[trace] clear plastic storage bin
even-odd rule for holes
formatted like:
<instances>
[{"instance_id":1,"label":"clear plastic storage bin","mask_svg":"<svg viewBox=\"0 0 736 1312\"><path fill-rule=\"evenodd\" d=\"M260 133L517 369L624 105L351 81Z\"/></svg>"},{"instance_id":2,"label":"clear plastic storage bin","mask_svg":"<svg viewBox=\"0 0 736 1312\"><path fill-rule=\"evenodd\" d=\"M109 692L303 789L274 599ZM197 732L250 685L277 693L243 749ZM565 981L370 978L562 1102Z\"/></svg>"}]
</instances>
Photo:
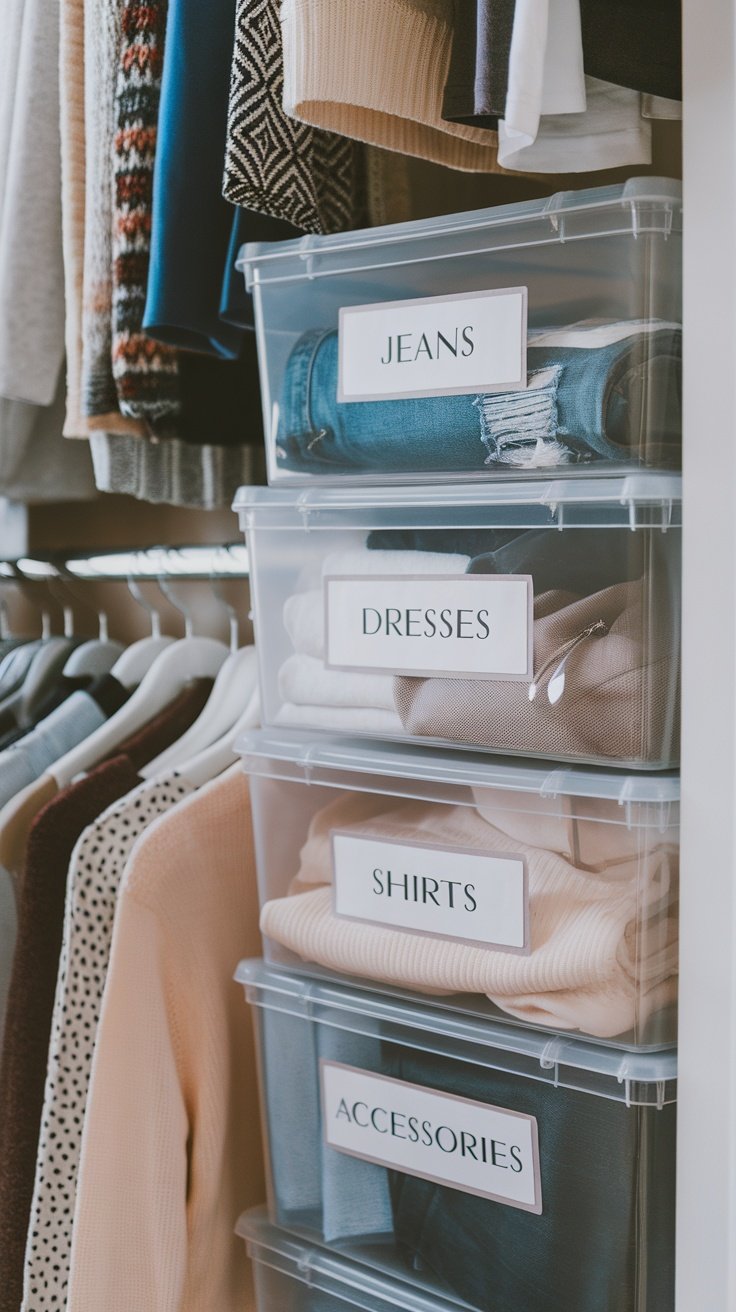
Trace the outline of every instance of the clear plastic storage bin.
<instances>
[{"instance_id":1,"label":"clear plastic storage bin","mask_svg":"<svg viewBox=\"0 0 736 1312\"><path fill-rule=\"evenodd\" d=\"M623 478L428 487L287 489L242 488L234 503L249 545L264 724L428 743L631 768L669 768L677 764L680 585L680 478L654 473Z\"/></svg>"},{"instance_id":2,"label":"clear plastic storage bin","mask_svg":"<svg viewBox=\"0 0 736 1312\"><path fill-rule=\"evenodd\" d=\"M620 185L555 195L548 199L362 231L244 247L237 263L254 298L270 481L369 480L476 478L556 467L563 473L615 467L679 467L681 431L682 200L680 183L647 177Z\"/></svg>"},{"instance_id":3,"label":"clear plastic storage bin","mask_svg":"<svg viewBox=\"0 0 736 1312\"><path fill-rule=\"evenodd\" d=\"M438 1003L498 1019L584 1035L620 1046L655 1048L676 1043L678 944L679 786L677 777L533 766L415 748L280 734L273 730L250 733L238 744L250 782L265 951L269 962L326 976L342 975L361 985L436 995Z\"/></svg>"},{"instance_id":4,"label":"clear plastic storage bin","mask_svg":"<svg viewBox=\"0 0 736 1312\"><path fill-rule=\"evenodd\" d=\"M242 962L236 975L255 1010L266 1145L269 1212L272 1222L318 1243L337 1247L370 1266L446 1293L486 1312L673 1312L676 1058L673 1053L632 1054L449 1013L433 1006L306 978L256 962Z\"/></svg>"},{"instance_id":5,"label":"clear plastic storage bin","mask_svg":"<svg viewBox=\"0 0 736 1312\"><path fill-rule=\"evenodd\" d=\"M240 1216L236 1229L238 1235L245 1241L252 1265L256 1295L256 1312L347 1312L351 1307L367 1312L457 1312L469 1305L440 1295L434 1295L414 1286L405 1277L380 1274L363 1263L327 1249L308 1244L270 1224L263 1209L256 1209Z\"/></svg>"}]
</instances>

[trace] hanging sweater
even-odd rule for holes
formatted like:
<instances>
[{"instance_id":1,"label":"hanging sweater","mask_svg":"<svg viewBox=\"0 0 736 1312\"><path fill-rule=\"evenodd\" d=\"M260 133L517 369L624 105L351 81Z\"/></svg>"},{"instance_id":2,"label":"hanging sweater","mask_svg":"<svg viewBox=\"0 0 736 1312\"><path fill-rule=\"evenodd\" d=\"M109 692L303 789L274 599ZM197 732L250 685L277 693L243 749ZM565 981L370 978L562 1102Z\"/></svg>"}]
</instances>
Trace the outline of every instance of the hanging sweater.
<instances>
[{"instance_id":1,"label":"hanging sweater","mask_svg":"<svg viewBox=\"0 0 736 1312\"><path fill-rule=\"evenodd\" d=\"M113 226L113 370L121 412L129 417L153 421L178 413L179 405L177 381L178 365L176 352L148 338L142 330L149 262L153 176L167 6L165 0L152 0L145 6L134 0L124 0L122 11L122 34L115 99Z\"/></svg>"},{"instance_id":2,"label":"hanging sweater","mask_svg":"<svg viewBox=\"0 0 736 1312\"><path fill-rule=\"evenodd\" d=\"M253 1038L249 1011L230 977L238 957L259 952L257 895L248 785L238 764L152 825L134 847L119 897L86 1113L75 1213L68 1312L242 1312L251 1305L245 1247L232 1231L240 1211L260 1201L264 1193Z\"/></svg>"}]
</instances>

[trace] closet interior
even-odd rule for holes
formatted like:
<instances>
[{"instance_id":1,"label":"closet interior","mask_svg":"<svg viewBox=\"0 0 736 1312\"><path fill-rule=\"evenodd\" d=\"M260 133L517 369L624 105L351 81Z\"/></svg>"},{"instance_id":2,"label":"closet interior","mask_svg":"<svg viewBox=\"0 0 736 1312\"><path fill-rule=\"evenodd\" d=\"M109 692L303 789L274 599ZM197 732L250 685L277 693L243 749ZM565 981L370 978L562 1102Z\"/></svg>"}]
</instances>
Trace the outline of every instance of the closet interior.
<instances>
[{"instance_id":1,"label":"closet interior","mask_svg":"<svg viewBox=\"0 0 736 1312\"><path fill-rule=\"evenodd\" d=\"M710 41L687 4L684 100L680 7L595 0L286 0L153 1L10 0L0 106L0 1312L729 1312L729 1246L718 1226L692 1229L695 1001L726 972L724 951L707 969L694 915L685 923L703 809L691 690L715 633L683 622L695 601L692 522L703 524L682 316L704 317L683 210L683 121L686 209ZM734 1172L713 1170L721 1215ZM718 77L736 87L736 68L719 50Z\"/></svg>"}]
</instances>

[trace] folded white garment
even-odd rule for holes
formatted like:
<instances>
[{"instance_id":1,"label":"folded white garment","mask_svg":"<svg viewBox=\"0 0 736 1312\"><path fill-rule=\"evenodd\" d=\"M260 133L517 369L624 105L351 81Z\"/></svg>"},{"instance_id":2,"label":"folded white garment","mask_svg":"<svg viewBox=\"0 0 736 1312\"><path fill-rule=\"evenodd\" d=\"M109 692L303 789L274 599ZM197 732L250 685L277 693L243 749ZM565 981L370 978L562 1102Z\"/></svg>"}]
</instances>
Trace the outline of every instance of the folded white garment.
<instances>
[{"instance_id":1,"label":"folded white garment","mask_svg":"<svg viewBox=\"0 0 736 1312\"><path fill-rule=\"evenodd\" d=\"M470 559L468 555L414 551L376 551L360 548L330 553L323 560L322 571L323 577L336 576L397 575L402 576L449 575L466 573ZM295 652L312 657L322 657L324 653L324 597L321 588L314 587L291 595L284 604L283 621Z\"/></svg>"},{"instance_id":2,"label":"folded white garment","mask_svg":"<svg viewBox=\"0 0 736 1312\"><path fill-rule=\"evenodd\" d=\"M304 959L335 970L432 994L483 993L504 1012L529 1022L611 1038L642 1027L655 1011L676 1000L677 946L676 852L664 846L616 865L613 875L585 872L552 851L526 845L489 825L472 807L440 805L415 801L388 802L382 815L347 793L313 817L292 895L265 904L260 923L264 934ZM524 955L337 917L332 904L330 832L335 828L407 843L525 857L529 883L531 952Z\"/></svg>"},{"instance_id":3,"label":"folded white garment","mask_svg":"<svg viewBox=\"0 0 736 1312\"><path fill-rule=\"evenodd\" d=\"M285 661L279 672L279 690L282 701L303 705L316 705L324 707L335 707L372 708L395 712L392 675L334 670L326 668L322 661L312 656L296 653Z\"/></svg>"},{"instance_id":4,"label":"folded white garment","mask_svg":"<svg viewBox=\"0 0 736 1312\"><path fill-rule=\"evenodd\" d=\"M580 8L579 0L516 0L509 53L508 80L503 126L506 139L518 150L530 146L538 134L541 116L583 113L586 109L586 100Z\"/></svg>"},{"instance_id":5,"label":"folded white garment","mask_svg":"<svg viewBox=\"0 0 736 1312\"><path fill-rule=\"evenodd\" d=\"M540 119L536 140L519 150L518 138L509 136L503 121L499 122L499 161L505 169L546 173L567 172L572 173L651 163L651 122L642 117L642 98L639 92L586 77L587 108L584 113L545 116Z\"/></svg>"},{"instance_id":6,"label":"folded white garment","mask_svg":"<svg viewBox=\"0 0 736 1312\"><path fill-rule=\"evenodd\" d=\"M285 600L283 612L283 622L295 652L320 659L324 654L324 603L322 590L317 588L309 591L296 593Z\"/></svg>"},{"instance_id":7,"label":"folded white garment","mask_svg":"<svg viewBox=\"0 0 736 1312\"><path fill-rule=\"evenodd\" d=\"M403 735L404 731L399 717L395 712L368 707L352 707L309 705L297 705L293 703L284 703L277 713L276 722L281 725L288 725L350 734Z\"/></svg>"}]
</instances>

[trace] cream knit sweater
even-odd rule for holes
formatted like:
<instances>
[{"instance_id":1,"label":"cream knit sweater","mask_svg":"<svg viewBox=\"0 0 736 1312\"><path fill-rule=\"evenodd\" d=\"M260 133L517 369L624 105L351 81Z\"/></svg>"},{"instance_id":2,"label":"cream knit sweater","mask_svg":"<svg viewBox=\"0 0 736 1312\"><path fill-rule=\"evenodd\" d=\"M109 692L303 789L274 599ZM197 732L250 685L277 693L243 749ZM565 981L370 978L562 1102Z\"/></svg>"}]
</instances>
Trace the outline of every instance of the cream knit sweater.
<instances>
[{"instance_id":1,"label":"cream knit sweater","mask_svg":"<svg viewBox=\"0 0 736 1312\"><path fill-rule=\"evenodd\" d=\"M74 1226L68 1312L242 1312L253 1305L245 1247L233 1232L239 1213L265 1197L253 1040L249 1010L231 977L241 956L259 954L258 911L248 787L239 764L154 823L134 846L120 892L86 1113Z\"/></svg>"},{"instance_id":2,"label":"cream knit sweater","mask_svg":"<svg viewBox=\"0 0 736 1312\"><path fill-rule=\"evenodd\" d=\"M290 117L361 141L471 172L497 172L497 133L444 121L442 117L442 99L449 66L452 37L452 0L283 0L281 14L284 57L284 110Z\"/></svg>"}]
</instances>

